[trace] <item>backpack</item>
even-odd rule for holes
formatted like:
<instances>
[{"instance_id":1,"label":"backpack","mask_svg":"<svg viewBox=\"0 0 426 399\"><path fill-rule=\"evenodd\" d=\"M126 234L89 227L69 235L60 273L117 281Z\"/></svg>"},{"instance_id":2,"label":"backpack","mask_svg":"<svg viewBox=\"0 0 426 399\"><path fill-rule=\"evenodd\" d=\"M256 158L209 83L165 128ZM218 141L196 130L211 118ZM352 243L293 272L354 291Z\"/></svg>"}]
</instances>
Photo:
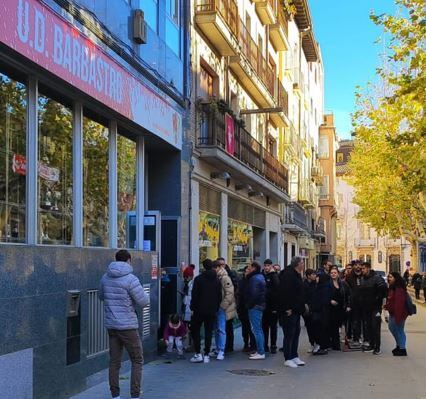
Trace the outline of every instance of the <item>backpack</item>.
<instances>
[{"instance_id":1,"label":"backpack","mask_svg":"<svg viewBox=\"0 0 426 399\"><path fill-rule=\"evenodd\" d=\"M417 309L415 304L413 302L411 297L407 292L406 297L406 309L409 317L410 316L414 315L417 313Z\"/></svg>"}]
</instances>

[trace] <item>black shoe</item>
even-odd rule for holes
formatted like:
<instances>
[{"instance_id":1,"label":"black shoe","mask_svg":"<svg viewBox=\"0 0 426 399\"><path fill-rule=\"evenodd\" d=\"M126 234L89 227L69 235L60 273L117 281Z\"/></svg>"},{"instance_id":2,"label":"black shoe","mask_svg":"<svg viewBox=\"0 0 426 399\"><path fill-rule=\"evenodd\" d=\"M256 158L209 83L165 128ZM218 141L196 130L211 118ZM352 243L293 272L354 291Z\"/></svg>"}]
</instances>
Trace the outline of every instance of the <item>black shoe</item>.
<instances>
[{"instance_id":1,"label":"black shoe","mask_svg":"<svg viewBox=\"0 0 426 399\"><path fill-rule=\"evenodd\" d=\"M327 355L328 353L328 351L324 349L321 349L315 352L313 352L313 355L316 356L323 355Z\"/></svg>"},{"instance_id":2,"label":"black shoe","mask_svg":"<svg viewBox=\"0 0 426 399\"><path fill-rule=\"evenodd\" d=\"M373 355L381 355L381 353L382 353L380 349L376 349L373 351Z\"/></svg>"},{"instance_id":3,"label":"black shoe","mask_svg":"<svg viewBox=\"0 0 426 399\"><path fill-rule=\"evenodd\" d=\"M407 356L407 352L406 349L397 349L399 350L392 354L395 356Z\"/></svg>"},{"instance_id":4,"label":"black shoe","mask_svg":"<svg viewBox=\"0 0 426 399\"><path fill-rule=\"evenodd\" d=\"M279 352L284 352L284 348L282 346L280 349L279 347Z\"/></svg>"},{"instance_id":5,"label":"black shoe","mask_svg":"<svg viewBox=\"0 0 426 399\"><path fill-rule=\"evenodd\" d=\"M276 354L277 352L277 347L275 346L271 346L270 351L271 354Z\"/></svg>"},{"instance_id":6,"label":"black shoe","mask_svg":"<svg viewBox=\"0 0 426 399\"><path fill-rule=\"evenodd\" d=\"M374 351L374 348L371 346L366 346L362 348L362 351L368 353L370 353Z\"/></svg>"},{"instance_id":7,"label":"black shoe","mask_svg":"<svg viewBox=\"0 0 426 399\"><path fill-rule=\"evenodd\" d=\"M392 353L394 354L400 350L399 346L398 346L396 347L392 350Z\"/></svg>"},{"instance_id":8,"label":"black shoe","mask_svg":"<svg viewBox=\"0 0 426 399\"><path fill-rule=\"evenodd\" d=\"M246 353L251 352L251 350L249 346L248 345L244 345L243 350L243 352L248 352Z\"/></svg>"},{"instance_id":9,"label":"black shoe","mask_svg":"<svg viewBox=\"0 0 426 399\"><path fill-rule=\"evenodd\" d=\"M267 346L266 345L264 349L266 353L269 353L270 352L270 348Z\"/></svg>"}]
</instances>

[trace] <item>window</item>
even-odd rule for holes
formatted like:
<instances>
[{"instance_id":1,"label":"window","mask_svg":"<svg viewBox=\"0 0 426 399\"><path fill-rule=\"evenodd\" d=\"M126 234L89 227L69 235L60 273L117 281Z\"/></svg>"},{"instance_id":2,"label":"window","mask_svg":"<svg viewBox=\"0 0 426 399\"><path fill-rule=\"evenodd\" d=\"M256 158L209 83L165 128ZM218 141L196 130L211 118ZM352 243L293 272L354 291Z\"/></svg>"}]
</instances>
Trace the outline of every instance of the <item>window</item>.
<instances>
[{"instance_id":1,"label":"window","mask_svg":"<svg viewBox=\"0 0 426 399\"><path fill-rule=\"evenodd\" d=\"M169 48L179 57L180 55L180 32L179 9L180 4L179 0L167 0L166 5L167 16L165 30L166 42Z\"/></svg>"},{"instance_id":2,"label":"window","mask_svg":"<svg viewBox=\"0 0 426 399\"><path fill-rule=\"evenodd\" d=\"M383 261L383 255L382 251L379 251L378 254L378 263L382 263Z\"/></svg>"},{"instance_id":3,"label":"window","mask_svg":"<svg viewBox=\"0 0 426 399\"><path fill-rule=\"evenodd\" d=\"M319 157L320 159L324 159L329 158L329 148L328 137L326 136L321 136L319 140Z\"/></svg>"},{"instance_id":4,"label":"window","mask_svg":"<svg viewBox=\"0 0 426 399\"><path fill-rule=\"evenodd\" d=\"M363 240L366 240L371 238L370 233L370 228L367 224L360 222L360 233L361 237L359 237Z\"/></svg>"},{"instance_id":5,"label":"window","mask_svg":"<svg viewBox=\"0 0 426 399\"><path fill-rule=\"evenodd\" d=\"M158 31L158 1L156 0L144 0L139 3L141 8L144 12L144 18L147 23L152 30L157 33Z\"/></svg>"},{"instance_id":6,"label":"window","mask_svg":"<svg viewBox=\"0 0 426 399\"><path fill-rule=\"evenodd\" d=\"M207 69L207 68L202 65L201 64L200 71L200 91L199 95L205 99L210 99L214 96L215 92L214 87L215 82L215 78Z\"/></svg>"},{"instance_id":7,"label":"window","mask_svg":"<svg viewBox=\"0 0 426 399\"><path fill-rule=\"evenodd\" d=\"M342 237L342 226L340 222L338 224L337 222L336 231L337 229L336 235L338 240L340 240Z\"/></svg>"},{"instance_id":8,"label":"window","mask_svg":"<svg viewBox=\"0 0 426 399\"><path fill-rule=\"evenodd\" d=\"M84 116L83 125L83 214L84 219L83 224L83 242L85 246L89 246L108 247L109 232L108 209L109 204L108 171L108 129L104 126Z\"/></svg>"},{"instance_id":9,"label":"window","mask_svg":"<svg viewBox=\"0 0 426 399\"><path fill-rule=\"evenodd\" d=\"M134 242L130 242L130 228L131 230L129 212L136 211L136 143L118 134L117 141L117 204L118 208L117 212L118 218L117 230L118 234L118 248L134 248Z\"/></svg>"},{"instance_id":10,"label":"window","mask_svg":"<svg viewBox=\"0 0 426 399\"><path fill-rule=\"evenodd\" d=\"M43 244L70 245L72 238L73 214L73 181L72 140L73 136L72 125L72 111L64 105L44 95L40 95L38 99L38 123L39 127L38 162L38 242Z\"/></svg>"},{"instance_id":11,"label":"window","mask_svg":"<svg viewBox=\"0 0 426 399\"><path fill-rule=\"evenodd\" d=\"M324 175L323 178L323 184L324 185L320 186L320 200L328 200L329 198L329 175Z\"/></svg>"},{"instance_id":12,"label":"window","mask_svg":"<svg viewBox=\"0 0 426 399\"><path fill-rule=\"evenodd\" d=\"M166 0L166 10L167 14L172 20L175 24L179 26L179 11L180 1L178 0Z\"/></svg>"},{"instance_id":13,"label":"window","mask_svg":"<svg viewBox=\"0 0 426 399\"><path fill-rule=\"evenodd\" d=\"M339 163L343 163L344 161L344 154L342 152L338 152L336 158L336 162Z\"/></svg>"},{"instance_id":14,"label":"window","mask_svg":"<svg viewBox=\"0 0 426 399\"><path fill-rule=\"evenodd\" d=\"M26 230L25 232L26 214L25 210L26 204L26 110L27 104L26 99L27 91L25 85L10 78L0 72L0 242L25 242Z\"/></svg>"}]
</instances>

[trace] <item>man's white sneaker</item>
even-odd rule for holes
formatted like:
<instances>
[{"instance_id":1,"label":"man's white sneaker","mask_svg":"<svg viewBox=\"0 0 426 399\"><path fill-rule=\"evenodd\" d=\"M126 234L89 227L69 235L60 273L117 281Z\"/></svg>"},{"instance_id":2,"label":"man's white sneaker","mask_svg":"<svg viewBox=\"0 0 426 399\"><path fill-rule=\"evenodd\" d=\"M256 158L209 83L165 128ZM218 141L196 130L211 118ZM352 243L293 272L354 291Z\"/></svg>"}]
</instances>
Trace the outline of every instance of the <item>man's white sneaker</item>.
<instances>
[{"instance_id":1,"label":"man's white sneaker","mask_svg":"<svg viewBox=\"0 0 426 399\"><path fill-rule=\"evenodd\" d=\"M285 361L284 365L287 367L293 368L297 368L298 367L296 363L292 360L288 360L286 361Z\"/></svg>"},{"instance_id":2,"label":"man's white sneaker","mask_svg":"<svg viewBox=\"0 0 426 399\"><path fill-rule=\"evenodd\" d=\"M300 358L297 357L291 360L298 366L303 366L305 365L305 361L304 363Z\"/></svg>"},{"instance_id":3,"label":"man's white sneaker","mask_svg":"<svg viewBox=\"0 0 426 399\"><path fill-rule=\"evenodd\" d=\"M218 360L223 360L225 359L225 355L223 351L219 351L216 358Z\"/></svg>"},{"instance_id":4,"label":"man's white sneaker","mask_svg":"<svg viewBox=\"0 0 426 399\"><path fill-rule=\"evenodd\" d=\"M203 361L203 356L200 354L194 354L194 355L190 360L190 362L195 363L202 363Z\"/></svg>"},{"instance_id":5,"label":"man's white sneaker","mask_svg":"<svg viewBox=\"0 0 426 399\"><path fill-rule=\"evenodd\" d=\"M217 357L217 356L219 352L215 349L214 349L210 351L209 354L210 357Z\"/></svg>"},{"instance_id":6,"label":"man's white sneaker","mask_svg":"<svg viewBox=\"0 0 426 399\"><path fill-rule=\"evenodd\" d=\"M307 353L313 353L314 349L314 345L312 345L310 349L308 349Z\"/></svg>"},{"instance_id":7,"label":"man's white sneaker","mask_svg":"<svg viewBox=\"0 0 426 399\"><path fill-rule=\"evenodd\" d=\"M320 349L320 345L316 344L315 344L313 348L312 354L313 353L315 353L319 351Z\"/></svg>"},{"instance_id":8,"label":"man's white sneaker","mask_svg":"<svg viewBox=\"0 0 426 399\"><path fill-rule=\"evenodd\" d=\"M210 362L210 358L209 355L205 355L203 359L204 364L205 363L209 363Z\"/></svg>"},{"instance_id":9,"label":"man's white sneaker","mask_svg":"<svg viewBox=\"0 0 426 399\"><path fill-rule=\"evenodd\" d=\"M257 353L253 354L253 355L249 357L249 360L261 360L265 359L265 354L262 354Z\"/></svg>"}]
</instances>

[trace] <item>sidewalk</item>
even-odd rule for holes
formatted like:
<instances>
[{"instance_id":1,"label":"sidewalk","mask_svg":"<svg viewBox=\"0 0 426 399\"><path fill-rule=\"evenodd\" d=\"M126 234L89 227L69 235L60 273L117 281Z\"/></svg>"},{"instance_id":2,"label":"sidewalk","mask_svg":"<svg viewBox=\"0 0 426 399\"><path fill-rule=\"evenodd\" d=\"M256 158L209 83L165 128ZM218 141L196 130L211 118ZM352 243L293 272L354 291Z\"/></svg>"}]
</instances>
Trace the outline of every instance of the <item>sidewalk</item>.
<instances>
[{"instance_id":1,"label":"sidewalk","mask_svg":"<svg viewBox=\"0 0 426 399\"><path fill-rule=\"evenodd\" d=\"M284 397L288 399L377 399L426 398L426 389L423 382L425 373L426 345L424 345L426 318L426 310L419 306L418 315L409 318L406 326L409 356L405 358L396 358L390 355L395 343L388 331L386 322L382 326L382 355L378 356L360 352L332 352L328 355L314 357L306 353L308 348L306 334L303 327L299 356L308 362L306 366L295 369L283 368L283 353L268 356L265 361L251 361L240 351L231 354L223 361L212 360L209 364L190 364L188 355L186 360L173 360L159 359L144 366L143 399L259 399L275 399ZM110 399L108 384L106 381L74 397L73 399ZM121 379L123 399L129 399L129 375L125 374ZM250 376L231 373L245 370L268 371L266 376ZM236 338L241 334L237 329ZM283 338L280 334L279 341Z\"/></svg>"}]
</instances>

